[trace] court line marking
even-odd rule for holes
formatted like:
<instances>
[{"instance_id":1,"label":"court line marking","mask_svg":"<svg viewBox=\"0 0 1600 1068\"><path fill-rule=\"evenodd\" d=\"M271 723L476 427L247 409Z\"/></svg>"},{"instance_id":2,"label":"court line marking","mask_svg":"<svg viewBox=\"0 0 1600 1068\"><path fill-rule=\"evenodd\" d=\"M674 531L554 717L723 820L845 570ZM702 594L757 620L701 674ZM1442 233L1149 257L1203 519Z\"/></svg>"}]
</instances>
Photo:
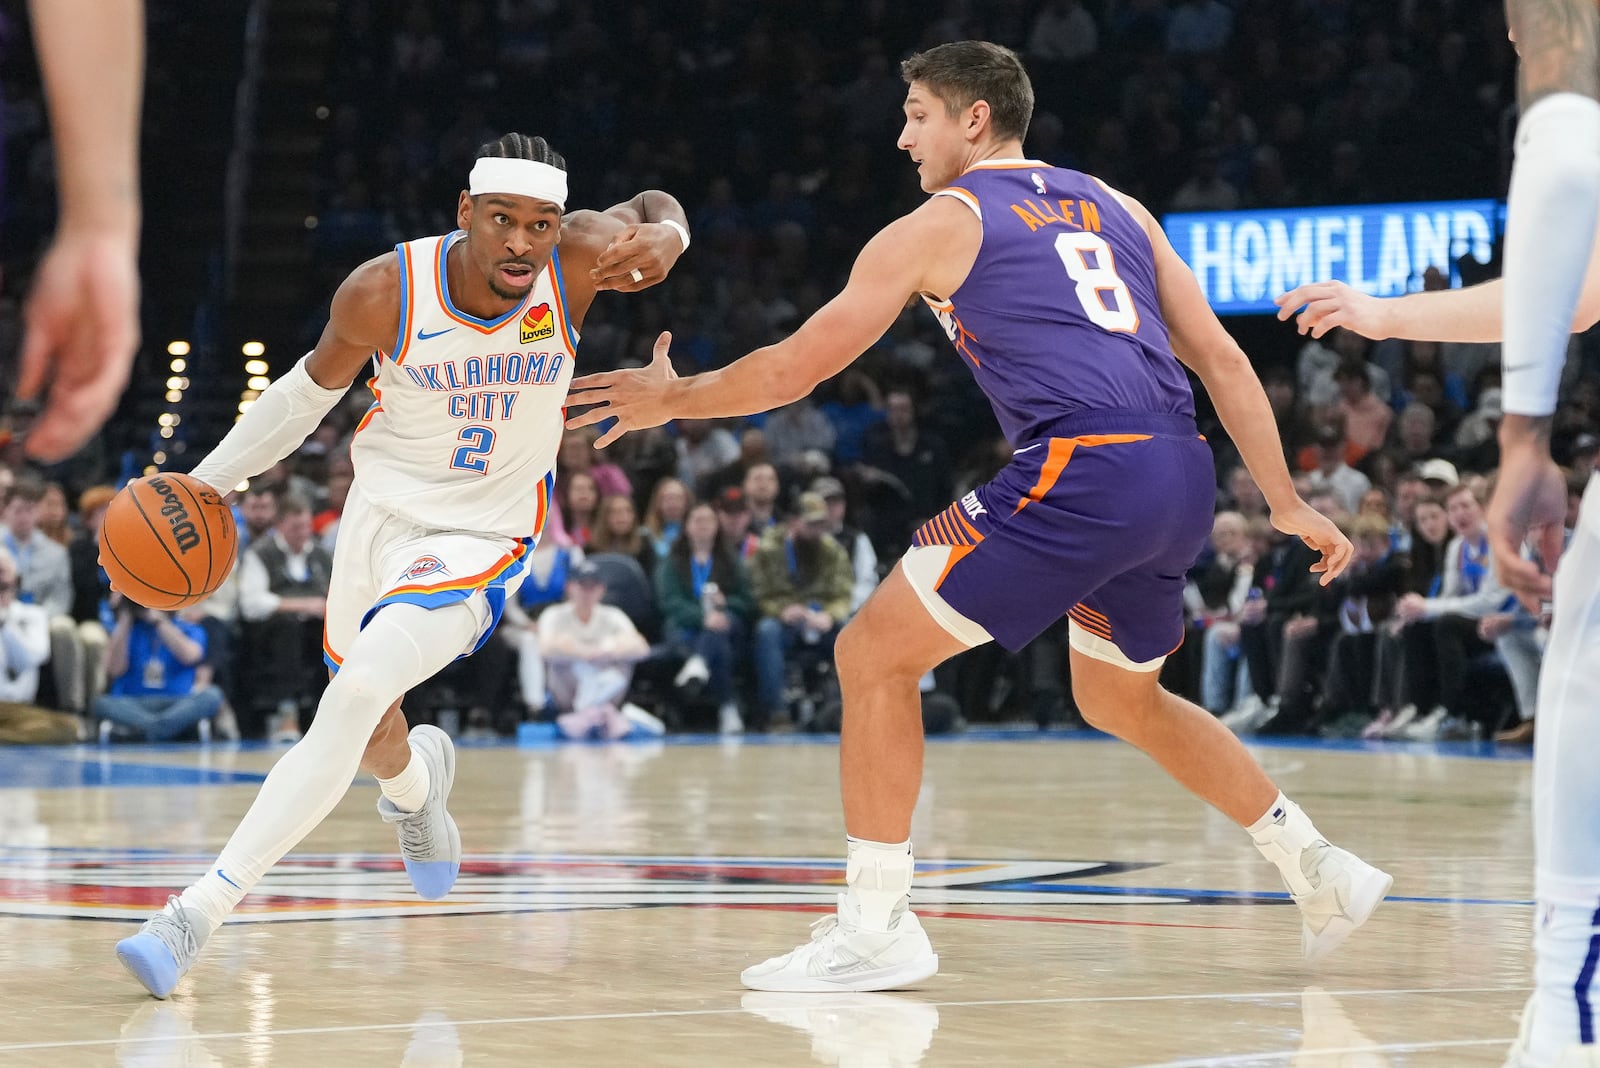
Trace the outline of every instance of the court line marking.
<instances>
[{"instance_id":1,"label":"court line marking","mask_svg":"<svg viewBox=\"0 0 1600 1068\"><path fill-rule=\"evenodd\" d=\"M1510 1046L1513 1039L1478 1039L1380 1044L1374 1043L1356 1046L1284 1050L1275 1052L1243 1055L1234 1054L1209 1057L1148 1063L1137 1068L1229 1068L1236 1065L1272 1062L1302 1057L1323 1057L1367 1053L1390 1053L1427 1051L1469 1047L1496 1046Z\"/></svg>"},{"instance_id":2,"label":"court line marking","mask_svg":"<svg viewBox=\"0 0 1600 1068\"><path fill-rule=\"evenodd\" d=\"M127 1037L27 1043L0 1043L0 1052L95 1047L134 1042L204 1041L214 1039L258 1039L264 1037L362 1033L412 1030L418 1022L395 1023L204 1033L177 1036ZM1254 992L1102 996L915 1002L935 1008L952 1008L1008 1006L1247 1000L1302 998L1304 991L1276 991ZM447 1021L456 1027L683 1018L742 1015L749 1011L741 1007L711 1009L559 1014ZM1530 986L1499 986L1495 987L1326 990L1319 993L1331 997L1361 997L1483 993L1527 993ZM916 1001L899 994L899 1000ZM1227 1062L1201 1061L1206 1064Z\"/></svg>"}]
</instances>

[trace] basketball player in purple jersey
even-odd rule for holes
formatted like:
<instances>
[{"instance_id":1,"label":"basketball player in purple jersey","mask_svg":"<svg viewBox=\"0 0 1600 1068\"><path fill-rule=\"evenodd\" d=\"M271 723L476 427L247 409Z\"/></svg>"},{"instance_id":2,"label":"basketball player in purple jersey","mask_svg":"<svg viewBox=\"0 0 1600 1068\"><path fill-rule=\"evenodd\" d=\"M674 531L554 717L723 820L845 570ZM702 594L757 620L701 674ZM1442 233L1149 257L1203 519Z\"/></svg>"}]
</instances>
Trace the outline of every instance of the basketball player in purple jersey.
<instances>
[{"instance_id":1,"label":"basketball player in purple jersey","mask_svg":"<svg viewBox=\"0 0 1600 1068\"><path fill-rule=\"evenodd\" d=\"M846 366L882 334L913 295L929 303L987 396L1016 453L1006 470L923 525L906 555L838 639L837 658L845 704L841 760L848 847L847 884L836 914L801 948L743 972L747 987L782 991L882 990L914 985L937 972L938 960L907 902L914 868L908 833L922 773L923 743L917 680L948 657L992 639L1017 650L1063 614L1069 617L1072 679L1084 718L1143 749L1181 783L1240 823L1279 870L1302 914L1305 957L1323 956L1364 922L1392 884L1389 876L1330 844L1218 720L1157 684L1162 660L1182 641L1182 579L1210 531L1215 486L1212 456L1194 424L1193 402L1180 359L1199 374L1269 503L1274 524L1322 553L1313 569L1330 582L1351 558L1349 541L1294 493L1265 395L1245 357L1214 317L1193 278L1146 209L1088 176L1021 158L1033 101L1029 79L1014 53L993 44L961 41L915 55L901 66L909 87L900 147L910 153L931 199L867 243L844 290L789 338L715 372L679 379L671 371L664 334L648 368L588 376L573 383L574 403L593 405L569 426L616 421L598 443L675 418L745 415L788 404Z\"/></svg>"},{"instance_id":2,"label":"basketball player in purple jersey","mask_svg":"<svg viewBox=\"0 0 1600 1068\"><path fill-rule=\"evenodd\" d=\"M1562 556L1567 486L1550 453L1550 438L1570 332L1589 329L1600 316L1600 50L1600 17L1595 0L1507 0L1508 27L1519 54L1519 119L1508 209L1503 280L1462 289L1379 300L1335 281L1302 286L1278 298L1281 319L1298 312L1298 327L1317 336L1338 325L1368 336L1461 341L1503 341L1504 418L1499 429L1500 470L1489 512L1489 534L1498 576L1531 607L1552 604L1553 616L1540 674L1534 767L1535 895L1537 903L1535 989L1529 1000L1506 1068L1600 1068L1595 980L1600 960L1600 691L1600 478L1592 478L1569 546ZM1536 550L1537 561L1523 555L1525 542Z\"/></svg>"}]
</instances>

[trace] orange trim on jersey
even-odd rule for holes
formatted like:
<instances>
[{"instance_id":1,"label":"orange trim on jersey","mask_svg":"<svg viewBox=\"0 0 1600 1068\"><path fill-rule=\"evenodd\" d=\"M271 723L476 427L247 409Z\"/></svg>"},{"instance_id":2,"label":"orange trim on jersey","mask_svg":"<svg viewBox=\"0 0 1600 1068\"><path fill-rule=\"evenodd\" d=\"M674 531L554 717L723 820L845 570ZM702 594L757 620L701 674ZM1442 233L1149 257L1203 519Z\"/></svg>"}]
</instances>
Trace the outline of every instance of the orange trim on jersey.
<instances>
[{"instance_id":1,"label":"orange trim on jersey","mask_svg":"<svg viewBox=\"0 0 1600 1068\"><path fill-rule=\"evenodd\" d=\"M375 398L374 402L367 410L352 433L351 438L352 450L356 435L366 428L375 416L382 411L381 396L381 389L378 384L379 380L376 375L369 380L367 384L373 393Z\"/></svg>"},{"instance_id":2,"label":"orange trim on jersey","mask_svg":"<svg viewBox=\"0 0 1600 1068\"><path fill-rule=\"evenodd\" d=\"M551 286L556 314L560 321L570 357L575 361L576 355L577 341L573 334L572 328L568 318L565 306L564 289L558 249L552 249L551 259L546 267L550 272Z\"/></svg>"},{"instance_id":3,"label":"orange trim on jersey","mask_svg":"<svg viewBox=\"0 0 1600 1068\"><path fill-rule=\"evenodd\" d=\"M1110 622L1108 617L1080 602L1074 606L1074 610L1081 612L1090 617L1105 623L1109 628Z\"/></svg>"},{"instance_id":4,"label":"orange trim on jersey","mask_svg":"<svg viewBox=\"0 0 1600 1068\"><path fill-rule=\"evenodd\" d=\"M1111 629L1109 624L1098 623L1079 613L1077 605L1067 613L1070 619L1091 634L1112 642Z\"/></svg>"},{"instance_id":5,"label":"orange trim on jersey","mask_svg":"<svg viewBox=\"0 0 1600 1068\"><path fill-rule=\"evenodd\" d=\"M974 170L1033 169L1046 168L1051 166L1043 161L1013 161L998 160L994 161L980 161L969 167L966 173Z\"/></svg>"},{"instance_id":6,"label":"orange trim on jersey","mask_svg":"<svg viewBox=\"0 0 1600 1068\"><path fill-rule=\"evenodd\" d=\"M955 565L976 548L976 546L957 545L951 547L944 567L934 583L934 589L937 591Z\"/></svg>"},{"instance_id":7,"label":"orange trim on jersey","mask_svg":"<svg viewBox=\"0 0 1600 1068\"><path fill-rule=\"evenodd\" d=\"M411 246L409 242L401 246L403 261L401 265L402 295L401 324L401 333L397 350L390 357L397 366L402 364L409 350L409 344L412 334L411 327L415 320L415 270L411 253Z\"/></svg>"},{"instance_id":8,"label":"orange trim on jersey","mask_svg":"<svg viewBox=\"0 0 1600 1068\"><path fill-rule=\"evenodd\" d=\"M323 652L327 658L333 662L335 666L342 666L344 658L334 651L327 637L326 625L323 633L322 646Z\"/></svg>"},{"instance_id":9,"label":"orange trim on jersey","mask_svg":"<svg viewBox=\"0 0 1600 1068\"><path fill-rule=\"evenodd\" d=\"M546 521L548 509L548 478L541 478L536 487L536 516L533 534L536 538L541 534Z\"/></svg>"},{"instance_id":10,"label":"orange trim on jersey","mask_svg":"<svg viewBox=\"0 0 1600 1068\"><path fill-rule=\"evenodd\" d=\"M970 206L981 220L981 206L975 195L964 188L952 186L934 192L933 196L945 196L958 197Z\"/></svg>"},{"instance_id":11,"label":"orange trim on jersey","mask_svg":"<svg viewBox=\"0 0 1600 1068\"><path fill-rule=\"evenodd\" d=\"M951 312L955 309L953 302L946 300L941 301L936 300L925 294L921 294L922 298L927 305L935 311Z\"/></svg>"},{"instance_id":12,"label":"orange trim on jersey","mask_svg":"<svg viewBox=\"0 0 1600 1068\"><path fill-rule=\"evenodd\" d=\"M1051 438L1048 454L1035 484L1019 501L1013 514L1019 513L1029 504L1043 498L1056 483L1080 440L1075 438Z\"/></svg>"},{"instance_id":13,"label":"orange trim on jersey","mask_svg":"<svg viewBox=\"0 0 1600 1068\"><path fill-rule=\"evenodd\" d=\"M496 577L515 564L526 552L526 545L519 542L514 550L503 557L488 569L470 577L436 584L414 584L393 588L382 594L385 599L401 594L424 593L435 593L456 590L475 589L488 584Z\"/></svg>"},{"instance_id":14,"label":"orange trim on jersey","mask_svg":"<svg viewBox=\"0 0 1600 1068\"><path fill-rule=\"evenodd\" d=\"M964 538L959 537L947 511L935 517L935 521L945 536L946 544L953 545L963 545L967 544Z\"/></svg>"},{"instance_id":15,"label":"orange trim on jersey","mask_svg":"<svg viewBox=\"0 0 1600 1068\"><path fill-rule=\"evenodd\" d=\"M446 291L446 283L448 242L452 235L444 235L438 239L441 246L433 258L435 265L435 286L438 308L452 321L471 328L485 335L492 334L525 311L533 294L536 284L529 287L529 292L517 307L488 324L457 314L451 307Z\"/></svg>"},{"instance_id":16,"label":"orange trim on jersey","mask_svg":"<svg viewBox=\"0 0 1600 1068\"><path fill-rule=\"evenodd\" d=\"M983 540L983 536L969 521L958 506L952 506L951 513L960 527L967 535L973 544L977 544Z\"/></svg>"}]
</instances>

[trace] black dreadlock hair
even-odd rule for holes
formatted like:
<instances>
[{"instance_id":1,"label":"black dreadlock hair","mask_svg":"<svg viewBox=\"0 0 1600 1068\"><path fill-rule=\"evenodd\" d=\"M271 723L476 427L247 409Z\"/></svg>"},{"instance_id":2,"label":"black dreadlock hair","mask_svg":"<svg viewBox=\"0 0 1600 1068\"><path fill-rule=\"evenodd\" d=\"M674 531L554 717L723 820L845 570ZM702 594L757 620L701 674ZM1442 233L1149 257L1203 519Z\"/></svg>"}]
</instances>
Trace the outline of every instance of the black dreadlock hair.
<instances>
[{"instance_id":1,"label":"black dreadlock hair","mask_svg":"<svg viewBox=\"0 0 1600 1068\"><path fill-rule=\"evenodd\" d=\"M554 150L543 137L530 137L521 133L511 132L494 141L484 144L479 148L475 158L502 158L521 159L550 165L566 171L565 158Z\"/></svg>"}]
</instances>

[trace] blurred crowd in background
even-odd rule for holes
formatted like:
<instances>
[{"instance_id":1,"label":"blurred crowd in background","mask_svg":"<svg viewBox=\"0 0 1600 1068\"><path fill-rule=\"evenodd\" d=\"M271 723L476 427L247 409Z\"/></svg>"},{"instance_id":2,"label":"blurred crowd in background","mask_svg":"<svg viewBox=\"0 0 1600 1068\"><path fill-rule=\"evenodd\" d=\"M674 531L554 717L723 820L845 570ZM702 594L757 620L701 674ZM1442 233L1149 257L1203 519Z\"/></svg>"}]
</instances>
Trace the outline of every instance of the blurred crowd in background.
<instances>
[{"instance_id":1,"label":"blurred crowd in background","mask_svg":"<svg viewBox=\"0 0 1600 1068\"><path fill-rule=\"evenodd\" d=\"M885 2L703 3L692 20L661 4L546 0L349 0L328 74L327 136L301 339L308 348L325 322L327 298L348 269L400 241L452 228L456 196L477 146L511 129L544 136L567 157L576 204L602 208L652 186L673 192L688 208L695 244L666 283L639 295L601 297L583 328L583 369L643 363L659 330L672 329L681 373L719 366L790 331L835 291L867 236L924 196L894 142L901 120L899 58L936 42L978 36L1017 48L1034 74L1038 105L1026 147L1031 157L1091 171L1160 211L1500 196L1509 164L1514 59L1498 0L1381 3L1352 0L956 0L911 11ZM838 725L830 642L925 519L1001 468L1010 449L930 314L910 308L877 345L809 399L754 419L678 423L595 453L588 435L569 432L561 450L555 514L497 639L412 697L408 712L487 736L541 721L570 736L616 737L665 729L826 730ZM1345 525L1360 551L1348 577L1323 590L1312 581L1307 550L1273 533L1260 496L1202 396L1201 424L1217 455L1218 513L1214 544L1191 573L1189 641L1167 663L1167 681L1243 731L1528 739L1544 622L1498 585L1483 541L1482 506L1497 468L1498 347L1367 341L1340 330L1318 341L1254 318L1230 321L1263 376L1290 463L1310 501ZM23 473L13 444L0 446L7 489L0 577L8 698L68 709L103 737L292 736L307 724L324 678L319 620L350 471L348 437L371 398L359 386L305 446L240 497L242 565L217 597L174 618L116 603L94 563L94 534L113 487L132 471L126 431L43 478ZM976 649L923 680L929 726L1017 720L1049 726L1074 722L1063 624L1018 654ZM15 357L17 296L50 215L49 161L36 85L5 80L6 275L0 297L0 363ZM1578 493L1600 445L1600 359L1587 336L1575 338L1554 443ZM1495 268L1465 262L1469 282Z\"/></svg>"}]
</instances>

